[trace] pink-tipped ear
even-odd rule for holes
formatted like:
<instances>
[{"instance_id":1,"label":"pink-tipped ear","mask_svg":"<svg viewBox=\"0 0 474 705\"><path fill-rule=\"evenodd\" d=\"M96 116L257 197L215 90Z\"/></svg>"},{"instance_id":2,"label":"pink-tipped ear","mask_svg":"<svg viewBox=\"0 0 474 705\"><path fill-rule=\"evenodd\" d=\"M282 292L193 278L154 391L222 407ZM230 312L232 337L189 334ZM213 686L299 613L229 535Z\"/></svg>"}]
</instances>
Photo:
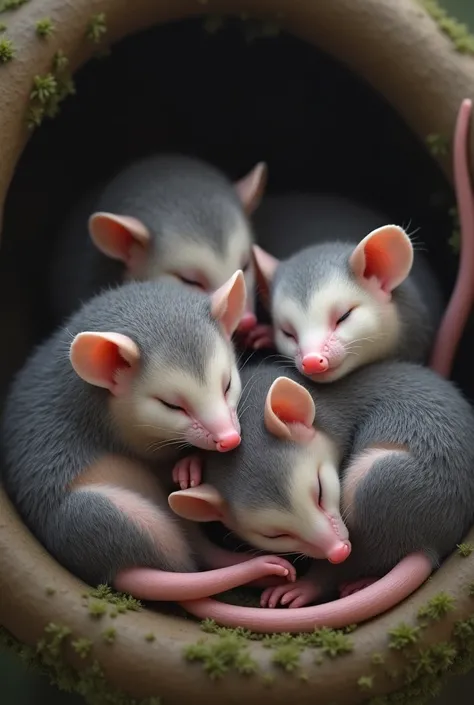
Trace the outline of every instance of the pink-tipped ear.
<instances>
[{"instance_id":1,"label":"pink-tipped ear","mask_svg":"<svg viewBox=\"0 0 474 705\"><path fill-rule=\"evenodd\" d=\"M71 364L76 373L86 382L95 386L106 388L114 394L119 394L122 388L117 376L119 372L131 368L138 360L140 356L139 350L135 343L127 336L115 333L91 332L83 332L75 336L70 349L70 358Z\"/></svg>"},{"instance_id":2,"label":"pink-tipped ear","mask_svg":"<svg viewBox=\"0 0 474 705\"><path fill-rule=\"evenodd\" d=\"M247 216L251 215L259 205L265 191L268 175L268 169L266 163L260 162L245 176L234 184Z\"/></svg>"},{"instance_id":3,"label":"pink-tipped ear","mask_svg":"<svg viewBox=\"0 0 474 705\"><path fill-rule=\"evenodd\" d=\"M146 226L137 219L132 217L103 212L97 212L90 216L88 224L90 236L95 245L102 253L111 258L125 262L129 262L131 255L131 249L133 245L138 245L144 248L148 243L150 238L150 234Z\"/></svg>"},{"instance_id":4,"label":"pink-tipped ear","mask_svg":"<svg viewBox=\"0 0 474 705\"><path fill-rule=\"evenodd\" d=\"M315 406L312 397L304 387L290 379L285 377L279 377L272 384L267 394L264 412L264 419L267 430L274 435L280 438L297 441L307 441L315 435L312 427L315 417ZM307 429L308 433L301 433L302 429Z\"/></svg>"},{"instance_id":5,"label":"pink-tipped ear","mask_svg":"<svg viewBox=\"0 0 474 705\"><path fill-rule=\"evenodd\" d=\"M206 484L202 484L197 487L184 490L175 491L169 495L168 500L169 505L173 512L184 519L197 522L203 522L220 521L223 517L224 502L221 496L217 490L211 486Z\"/></svg>"},{"instance_id":6,"label":"pink-tipped ear","mask_svg":"<svg viewBox=\"0 0 474 705\"><path fill-rule=\"evenodd\" d=\"M356 277L367 280L377 280L382 290L387 293L391 292L405 280L410 273L413 263L413 249L412 244L407 234L401 227L394 225L387 225L370 232L357 246L350 257L349 264Z\"/></svg>"},{"instance_id":7,"label":"pink-tipped ear","mask_svg":"<svg viewBox=\"0 0 474 705\"><path fill-rule=\"evenodd\" d=\"M231 337L239 324L246 307L247 296L245 280L242 270L237 270L231 278L211 295L211 313L212 317L219 321L226 334Z\"/></svg>"},{"instance_id":8,"label":"pink-tipped ear","mask_svg":"<svg viewBox=\"0 0 474 705\"><path fill-rule=\"evenodd\" d=\"M270 304L270 286L280 261L257 245L252 245L252 256L256 278L257 288L259 296L267 308Z\"/></svg>"}]
</instances>

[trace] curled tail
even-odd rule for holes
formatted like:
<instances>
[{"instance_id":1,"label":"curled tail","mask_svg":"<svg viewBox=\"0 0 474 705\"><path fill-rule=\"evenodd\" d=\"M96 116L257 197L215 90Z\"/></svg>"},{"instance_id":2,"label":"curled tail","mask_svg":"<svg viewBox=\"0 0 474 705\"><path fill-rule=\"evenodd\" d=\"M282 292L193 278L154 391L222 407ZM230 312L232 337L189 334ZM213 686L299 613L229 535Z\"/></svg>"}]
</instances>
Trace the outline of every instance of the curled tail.
<instances>
[{"instance_id":1,"label":"curled tail","mask_svg":"<svg viewBox=\"0 0 474 705\"><path fill-rule=\"evenodd\" d=\"M474 203L469 172L468 157L468 138L472 104L471 100L467 99L462 102L457 119L454 141L453 164L455 189L461 228L461 237L459 267L456 283L437 334L430 363L430 367L444 377L449 378L454 358L474 301Z\"/></svg>"},{"instance_id":2,"label":"curled tail","mask_svg":"<svg viewBox=\"0 0 474 705\"><path fill-rule=\"evenodd\" d=\"M414 553L401 560L389 573L375 583L352 595L325 604L294 609L281 609L275 610L234 606L209 599L179 602L181 606L191 614L201 619L209 618L215 620L220 626L235 627L240 626L255 632L267 633L282 632L308 632L323 626L334 628L339 628L371 619L394 607L409 596L425 582L432 572L432 563L424 553Z\"/></svg>"}]
</instances>

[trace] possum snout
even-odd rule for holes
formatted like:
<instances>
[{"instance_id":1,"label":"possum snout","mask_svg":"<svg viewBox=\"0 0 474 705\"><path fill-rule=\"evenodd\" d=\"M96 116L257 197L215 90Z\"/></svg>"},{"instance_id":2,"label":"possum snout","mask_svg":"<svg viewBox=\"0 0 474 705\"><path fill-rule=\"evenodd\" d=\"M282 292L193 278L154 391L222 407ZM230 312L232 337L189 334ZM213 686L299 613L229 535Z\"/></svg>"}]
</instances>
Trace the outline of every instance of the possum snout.
<instances>
[{"instance_id":1,"label":"possum snout","mask_svg":"<svg viewBox=\"0 0 474 705\"><path fill-rule=\"evenodd\" d=\"M316 374L327 371L329 367L329 363L327 357L314 353L305 355L302 359L302 364L303 372L308 375Z\"/></svg>"},{"instance_id":2,"label":"possum snout","mask_svg":"<svg viewBox=\"0 0 474 705\"><path fill-rule=\"evenodd\" d=\"M214 439L216 443L216 447L217 451L222 452L226 452L230 450L234 449L240 444L241 440L240 434L236 431L232 431L220 435L218 439Z\"/></svg>"}]
</instances>

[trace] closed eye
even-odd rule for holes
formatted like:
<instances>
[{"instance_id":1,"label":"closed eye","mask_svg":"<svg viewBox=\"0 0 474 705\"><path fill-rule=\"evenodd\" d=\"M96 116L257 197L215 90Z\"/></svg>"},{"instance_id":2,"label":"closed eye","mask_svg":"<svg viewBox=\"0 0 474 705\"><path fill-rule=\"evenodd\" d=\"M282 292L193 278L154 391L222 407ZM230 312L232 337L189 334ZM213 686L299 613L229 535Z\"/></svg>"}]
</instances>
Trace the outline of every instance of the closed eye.
<instances>
[{"instance_id":1,"label":"closed eye","mask_svg":"<svg viewBox=\"0 0 474 705\"><path fill-rule=\"evenodd\" d=\"M283 335L284 335L288 338L296 341L296 335L284 328L280 328L281 331Z\"/></svg>"},{"instance_id":2,"label":"closed eye","mask_svg":"<svg viewBox=\"0 0 474 705\"><path fill-rule=\"evenodd\" d=\"M199 282L198 281L189 279L181 275L177 275L180 280L187 285L197 287L203 290L206 288Z\"/></svg>"},{"instance_id":3,"label":"closed eye","mask_svg":"<svg viewBox=\"0 0 474 705\"><path fill-rule=\"evenodd\" d=\"M250 263L250 259L249 261L245 261L247 262L241 267L242 272L246 273L245 272L249 269Z\"/></svg>"},{"instance_id":4,"label":"closed eye","mask_svg":"<svg viewBox=\"0 0 474 705\"><path fill-rule=\"evenodd\" d=\"M262 534L262 536L268 539L274 539L289 538L293 538L292 534L286 533L280 533L278 534Z\"/></svg>"},{"instance_id":5,"label":"closed eye","mask_svg":"<svg viewBox=\"0 0 474 705\"><path fill-rule=\"evenodd\" d=\"M350 309L340 317L337 319L336 324L337 325L338 325L347 319L350 315L353 312L354 308L352 308Z\"/></svg>"},{"instance_id":6,"label":"closed eye","mask_svg":"<svg viewBox=\"0 0 474 705\"><path fill-rule=\"evenodd\" d=\"M230 378L228 383L225 389L224 394L225 395L227 395L230 390L231 386L232 379Z\"/></svg>"},{"instance_id":7,"label":"closed eye","mask_svg":"<svg viewBox=\"0 0 474 705\"><path fill-rule=\"evenodd\" d=\"M158 401L163 405L171 410L187 413L185 409L183 407L169 403L160 398L156 397L157 401Z\"/></svg>"}]
</instances>

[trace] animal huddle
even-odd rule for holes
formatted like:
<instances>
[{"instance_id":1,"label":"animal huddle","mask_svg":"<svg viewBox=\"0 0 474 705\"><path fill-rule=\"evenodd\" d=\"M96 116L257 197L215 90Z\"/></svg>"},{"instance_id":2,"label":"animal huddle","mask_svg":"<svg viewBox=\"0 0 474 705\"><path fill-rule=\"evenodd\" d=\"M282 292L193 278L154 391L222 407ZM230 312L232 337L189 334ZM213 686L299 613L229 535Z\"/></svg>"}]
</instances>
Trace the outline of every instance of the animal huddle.
<instances>
[{"instance_id":1,"label":"animal huddle","mask_svg":"<svg viewBox=\"0 0 474 705\"><path fill-rule=\"evenodd\" d=\"M283 259L265 243L265 208L270 214L273 200L265 196L266 166L260 163L235 185L214 168L190 157L159 156L138 161L80 204L60 238L52 269L52 302L59 323L54 333L37 347L13 382L2 416L3 484L29 529L57 560L89 584L109 583L144 600L174 600L196 616L262 631L305 631L318 625L341 626L368 619L393 606L419 586L462 539L474 519L474 411L454 385L426 366L443 312L437 282L401 227L383 224L344 239L318 227L318 203L306 213L314 243ZM262 554L234 553L211 543L198 524L217 520ZM262 586L261 609L230 606L209 597L242 584ZM295 241L304 215L296 202L280 198L293 226L284 236ZM308 574L298 577L286 554L303 554L312 559ZM268 349L277 353L242 363L241 349ZM338 593L341 599L314 605ZM256 291L265 316L257 313Z\"/></svg>"}]
</instances>

